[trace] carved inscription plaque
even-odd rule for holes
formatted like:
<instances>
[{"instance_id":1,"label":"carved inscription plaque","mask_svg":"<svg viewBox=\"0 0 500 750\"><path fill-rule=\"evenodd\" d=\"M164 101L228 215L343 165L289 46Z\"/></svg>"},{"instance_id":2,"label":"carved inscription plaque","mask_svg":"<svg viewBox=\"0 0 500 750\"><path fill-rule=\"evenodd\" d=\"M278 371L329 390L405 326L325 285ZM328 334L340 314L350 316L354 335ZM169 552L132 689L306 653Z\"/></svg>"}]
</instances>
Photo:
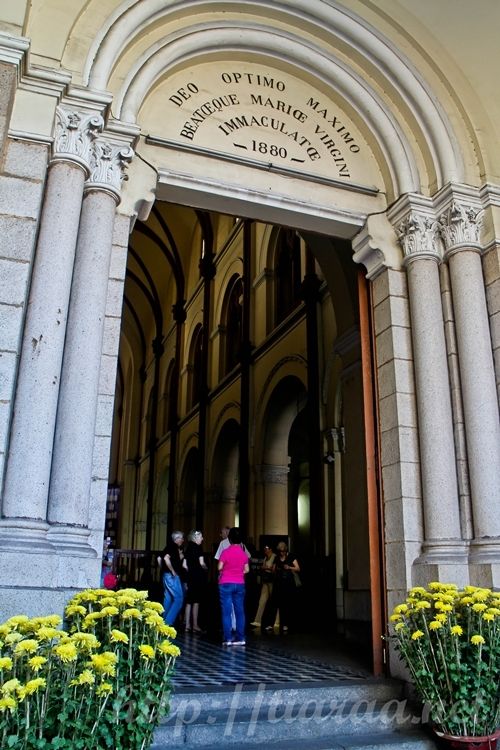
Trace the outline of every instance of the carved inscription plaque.
<instances>
[{"instance_id":1,"label":"carved inscription plaque","mask_svg":"<svg viewBox=\"0 0 500 750\"><path fill-rule=\"evenodd\" d=\"M151 123L151 132L186 146L191 145L309 173L317 173L333 179L375 184L377 180L373 158L361 134L345 113L324 93L291 75L254 64L218 62L192 68L189 72L177 73L162 85L161 96L156 95L154 106L146 104L144 114ZM160 119L159 100L163 108L161 132L151 119Z\"/></svg>"}]
</instances>

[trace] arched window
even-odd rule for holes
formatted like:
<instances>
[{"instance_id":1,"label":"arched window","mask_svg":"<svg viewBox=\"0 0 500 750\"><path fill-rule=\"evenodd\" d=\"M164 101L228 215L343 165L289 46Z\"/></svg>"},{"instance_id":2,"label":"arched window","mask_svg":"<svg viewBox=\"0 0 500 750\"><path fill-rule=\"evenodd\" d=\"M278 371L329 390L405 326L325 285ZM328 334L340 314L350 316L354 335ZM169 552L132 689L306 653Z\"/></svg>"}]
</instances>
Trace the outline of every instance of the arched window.
<instances>
[{"instance_id":1,"label":"arched window","mask_svg":"<svg viewBox=\"0 0 500 750\"><path fill-rule=\"evenodd\" d=\"M275 277L276 281L276 323L282 322L301 302L301 265L300 238L294 229L282 229L279 234L276 249Z\"/></svg>"},{"instance_id":2,"label":"arched window","mask_svg":"<svg viewBox=\"0 0 500 750\"><path fill-rule=\"evenodd\" d=\"M203 329L200 323L195 329L192 340L189 362L190 368L189 408L194 407L200 400L201 391L204 373L203 372Z\"/></svg>"},{"instance_id":3,"label":"arched window","mask_svg":"<svg viewBox=\"0 0 500 750\"><path fill-rule=\"evenodd\" d=\"M223 361L223 374L230 372L240 361L242 338L243 294L243 283L241 277L234 275L229 284L226 293L226 298L223 310L223 315L222 328L225 334Z\"/></svg>"}]
</instances>

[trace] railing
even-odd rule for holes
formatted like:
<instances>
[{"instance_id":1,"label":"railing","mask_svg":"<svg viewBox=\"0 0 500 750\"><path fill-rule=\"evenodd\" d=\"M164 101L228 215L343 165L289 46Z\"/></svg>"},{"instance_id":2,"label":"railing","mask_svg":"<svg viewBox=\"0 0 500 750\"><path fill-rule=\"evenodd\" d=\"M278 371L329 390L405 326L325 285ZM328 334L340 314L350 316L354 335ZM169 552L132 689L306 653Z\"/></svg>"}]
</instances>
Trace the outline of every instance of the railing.
<instances>
[{"instance_id":1,"label":"railing","mask_svg":"<svg viewBox=\"0 0 500 750\"><path fill-rule=\"evenodd\" d=\"M150 588L152 584L160 585L160 568L157 562L157 557L162 553L155 551L151 551L123 549L115 549L113 552L113 562L110 568L117 577L121 588L129 587L134 588Z\"/></svg>"}]
</instances>

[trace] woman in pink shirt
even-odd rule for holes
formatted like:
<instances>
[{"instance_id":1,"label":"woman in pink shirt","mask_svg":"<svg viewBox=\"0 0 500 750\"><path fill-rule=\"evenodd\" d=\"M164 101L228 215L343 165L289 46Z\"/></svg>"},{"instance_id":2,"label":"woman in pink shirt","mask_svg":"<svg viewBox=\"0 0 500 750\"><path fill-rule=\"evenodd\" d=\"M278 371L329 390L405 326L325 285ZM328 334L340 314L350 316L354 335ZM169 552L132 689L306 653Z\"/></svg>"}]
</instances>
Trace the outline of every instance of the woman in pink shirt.
<instances>
[{"instance_id":1,"label":"woman in pink shirt","mask_svg":"<svg viewBox=\"0 0 500 750\"><path fill-rule=\"evenodd\" d=\"M219 596L221 605L223 634L223 645L229 646L236 645L245 645L245 611L244 607L245 597L245 581L244 576L249 570L248 557L242 546L239 528L233 528L229 530L228 538L231 545L222 551L218 562L219 578ZM234 640L232 640L231 623L231 614L233 607L236 621L236 631Z\"/></svg>"}]
</instances>

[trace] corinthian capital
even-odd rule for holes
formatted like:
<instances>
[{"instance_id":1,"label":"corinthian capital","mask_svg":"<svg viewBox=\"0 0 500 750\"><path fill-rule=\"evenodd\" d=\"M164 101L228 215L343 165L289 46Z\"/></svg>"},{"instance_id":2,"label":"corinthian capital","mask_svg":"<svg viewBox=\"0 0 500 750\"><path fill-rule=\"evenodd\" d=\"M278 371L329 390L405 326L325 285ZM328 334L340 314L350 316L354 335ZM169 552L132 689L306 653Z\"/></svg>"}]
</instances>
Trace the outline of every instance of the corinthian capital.
<instances>
[{"instance_id":1,"label":"corinthian capital","mask_svg":"<svg viewBox=\"0 0 500 750\"><path fill-rule=\"evenodd\" d=\"M441 259L440 244L437 222L430 215L412 210L405 219L398 224L395 228L398 239L402 247L404 254L406 260L422 257L428 257L439 260Z\"/></svg>"},{"instance_id":2,"label":"corinthian capital","mask_svg":"<svg viewBox=\"0 0 500 750\"><path fill-rule=\"evenodd\" d=\"M483 210L470 205L453 201L447 210L442 213L439 218L439 230L444 242L447 253L455 249L462 247L477 248L480 244L480 232L483 215Z\"/></svg>"},{"instance_id":3,"label":"corinthian capital","mask_svg":"<svg viewBox=\"0 0 500 750\"><path fill-rule=\"evenodd\" d=\"M56 107L55 135L53 149L53 161L71 161L82 167L88 175L90 169L90 161L92 145L99 132L103 130L104 120L100 115L83 113L66 109L60 106Z\"/></svg>"},{"instance_id":4,"label":"corinthian capital","mask_svg":"<svg viewBox=\"0 0 500 750\"><path fill-rule=\"evenodd\" d=\"M134 156L134 152L132 148L122 144L113 144L103 139L99 138L94 141L90 162L90 176L86 184L87 189L100 189L110 191L119 201L122 181L129 179L125 171Z\"/></svg>"}]
</instances>

